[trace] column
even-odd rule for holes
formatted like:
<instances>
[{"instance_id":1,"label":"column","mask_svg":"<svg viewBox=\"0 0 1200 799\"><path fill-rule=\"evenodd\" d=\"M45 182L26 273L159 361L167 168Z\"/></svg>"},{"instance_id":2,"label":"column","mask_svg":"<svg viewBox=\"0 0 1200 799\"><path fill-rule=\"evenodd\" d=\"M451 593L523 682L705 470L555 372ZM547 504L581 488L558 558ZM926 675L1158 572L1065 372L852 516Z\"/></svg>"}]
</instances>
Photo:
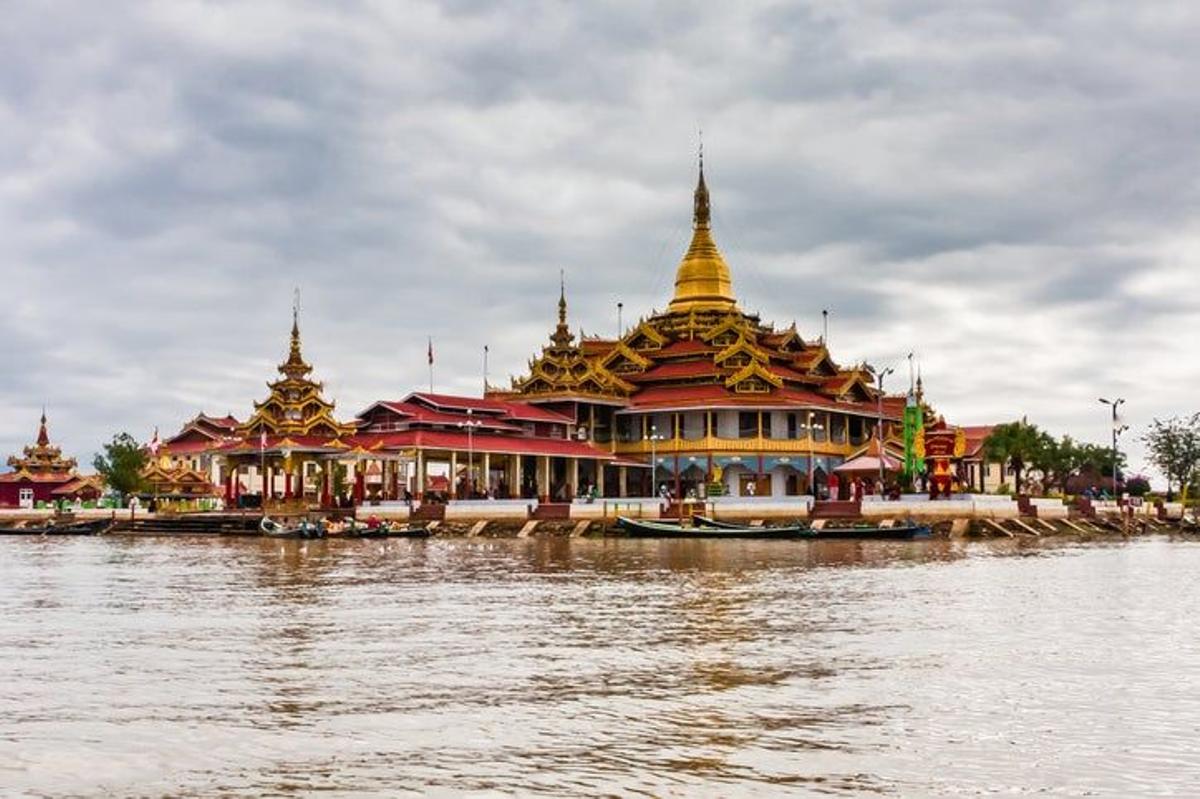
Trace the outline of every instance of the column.
<instances>
[{"instance_id":1,"label":"column","mask_svg":"<svg viewBox=\"0 0 1200 799\"><path fill-rule=\"evenodd\" d=\"M623 498L628 497L628 467L624 466L618 466L618 497Z\"/></svg>"},{"instance_id":2,"label":"column","mask_svg":"<svg viewBox=\"0 0 1200 799\"><path fill-rule=\"evenodd\" d=\"M415 483L412 488L412 492L416 500L420 501L423 499L427 481L427 476L426 463L423 450L418 449L416 454Z\"/></svg>"},{"instance_id":3,"label":"column","mask_svg":"<svg viewBox=\"0 0 1200 799\"><path fill-rule=\"evenodd\" d=\"M235 477L233 469L228 469L225 480L225 497L226 507L232 507L234 500L234 493Z\"/></svg>"},{"instance_id":4,"label":"column","mask_svg":"<svg viewBox=\"0 0 1200 799\"><path fill-rule=\"evenodd\" d=\"M596 480L596 492L599 497L605 497L605 479L606 463L603 461L595 460Z\"/></svg>"},{"instance_id":5,"label":"column","mask_svg":"<svg viewBox=\"0 0 1200 799\"><path fill-rule=\"evenodd\" d=\"M538 456L537 461L537 490L539 501L544 502L550 500L550 460L549 456Z\"/></svg>"},{"instance_id":6,"label":"column","mask_svg":"<svg viewBox=\"0 0 1200 799\"><path fill-rule=\"evenodd\" d=\"M262 496L265 508L265 503L269 497L270 493L269 478L270 468L260 463L263 469L261 476Z\"/></svg>"},{"instance_id":7,"label":"column","mask_svg":"<svg viewBox=\"0 0 1200 799\"><path fill-rule=\"evenodd\" d=\"M355 477L354 492L356 504L362 504L365 499L365 461L360 460L355 462Z\"/></svg>"},{"instance_id":8,"label":"column","mask_svg":"<svg viewBox=\"0 0 1200 799\"><path fill-rule=\"evenodd\" d=\"M485 495L490 495L491 491L490 468L490 453L485 452L481 454L481 489Z\"/></svg>"},{"instance_id":9,"label":"column","mask_svg":"<svg viewBox=\"0 0 1200 799\"><path fill-rule=\"evenodd\" d=\"M289 500L293 498L292 474L285 464L284 469L284 499Z\"/></svg>"},{"instance_id":10,"label":"column","mask_svg":"<svg viewBox=\"0 0 1200 799\"><path fill-rule=\"evenodd\" d=\"M513 479L510 489L513 495L517 497L522 497L523 487L522 460L522 456L518 454L513 456L513 469L512 473Z\"/></svg>"},{"instance_id":11,"label":"column","mask_svg":"<svg viewBox=\"0 0 1200 799\"><path fill-rule=\"evenodd\" d=\"M332 475L333 461L329 460L322 461L320 503L322 507L328 507L332 505Z\"/></svg>"},{"instance_id":12,"label":"column","mask_svg":"<svg viewBox=\"0 0 1200 799\"><path fill-rule=\"evenodd\" d=\"M567 467L567 497L568 501L578 495L579 485L578 487L579 467L578 458L574 457L569 457Z\"/></svg>"},{"instance_id":13,"label":"column","mask_svg":"<svg viewBox=\"0 0 1200 799\"><path fill-rule=\"evenodd\" d=\"M457 488L458 484L457 469L457 453L454 451L450 451L450 462L449 497L452 499L457 499Z\"/></svg>"}]
</instances>

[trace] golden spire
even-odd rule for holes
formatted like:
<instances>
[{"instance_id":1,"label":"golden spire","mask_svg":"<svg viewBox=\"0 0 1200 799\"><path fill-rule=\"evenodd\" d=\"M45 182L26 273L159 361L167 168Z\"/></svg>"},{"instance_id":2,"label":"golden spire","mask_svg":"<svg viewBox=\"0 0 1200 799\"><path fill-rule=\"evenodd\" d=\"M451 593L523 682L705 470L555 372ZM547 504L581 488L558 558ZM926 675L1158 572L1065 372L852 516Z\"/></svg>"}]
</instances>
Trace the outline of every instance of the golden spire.
<instances>
[{"instance_id":1,"label":"golden spire","mask_svg":"<svg viewBox=\"0 0 1200 799\"><path fill-rule=\"evenodd\" d=\"M293 325L291 330L289 356L285 362L279 366L279 371L289 377L298 379L306 376L312 371L312 367L303 360L301 349L301 341L298 323L298 289L297 298L293 308Z\"/></svg>"},{"instance_id":2,"label":"golden spire","mask_svg":"<svg viewBox=\"0 0 1200 799\"><path fill-rule=\"evenodd\" d=\"M559 348L568 348L573 344L574 336L570 331L567 321L567 304L565 298L565 275L560 269L560 298L558 304L558 322L555 332L550 337L552 342Z\"/></svg>"},{"instance_id":3,"label":"golden spire","mask_svg":"<svg viewBox=\"0 0 1200 799\"><path fill-rule=\"evenodd\" d=\"M673 312L699 310L727 310L736 307L736 300L733 294L730 272L711 235L710 228L711 223L709 193L705 182L703 170L703 154L701 149L699 159L699 178L694 194L693 236L689 247L677 269L674 297L670 303L669 310Z\"/></svg>"},{"instance_id":4,"label":"golden spire","mask_svg":"<svg viewBox=\"0 0 1200 799\"><path fill-rule=\"evenodd\" d=\"M50 442L47 429L47 421L45 409L43 408L40 420L40 425L37 440L37 445L40 447L47 447Z\"/></svg>"}]
</instances>

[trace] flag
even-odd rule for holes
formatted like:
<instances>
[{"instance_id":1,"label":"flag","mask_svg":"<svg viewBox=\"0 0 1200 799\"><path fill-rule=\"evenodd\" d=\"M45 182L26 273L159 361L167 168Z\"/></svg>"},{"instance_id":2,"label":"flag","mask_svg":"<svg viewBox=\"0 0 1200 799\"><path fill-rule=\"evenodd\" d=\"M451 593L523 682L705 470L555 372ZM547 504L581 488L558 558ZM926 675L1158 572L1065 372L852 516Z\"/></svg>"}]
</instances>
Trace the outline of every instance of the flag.
<instances>
[{"instance_id":1,"label":"flag","mask_svg":"<svg viewBox=\"0 0 1200 799\"><path fill-rule=\"evenodd\" d=\"M434 354L432 344L432 340L431 336L428 340L428 346L427 357L428 363L431 367L434 363Z\"/></svg>"},{"instance_id":2,"label":"flag","mask_svg":"<svg viewBox=\"0 0 1200 799\"><path fill-rule=\"evenodd\" d=\"M260 450L265 450L267 443L267 434L265 426L260 429Z\"/></svg>"},{"instance_id":3,"label":"flag","mask_svg":"<svg viewBox=\"0 0 1200 799\"><path fill-rule=\"evenodd\" d=\"M152 455L156 456L161 446L159 436L158 428L155 427L153 436L148 446L149 449Z\"/></svg>"}]
</instances>

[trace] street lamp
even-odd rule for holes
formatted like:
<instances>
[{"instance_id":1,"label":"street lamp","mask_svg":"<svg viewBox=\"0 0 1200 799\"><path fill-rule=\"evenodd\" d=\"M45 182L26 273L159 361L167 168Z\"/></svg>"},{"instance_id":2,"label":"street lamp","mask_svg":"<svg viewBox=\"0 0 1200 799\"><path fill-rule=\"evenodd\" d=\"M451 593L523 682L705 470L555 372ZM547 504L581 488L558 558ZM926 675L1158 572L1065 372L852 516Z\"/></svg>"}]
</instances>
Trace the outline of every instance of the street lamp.
<instances>
[{"instance_id":1,"label":"street lamp","mask_svg":"<svg viewBox=\"0 0 1200 799\"><path fill-rule=\"evenodd\" d=\"M885 377L891 374L895 371L894 367L889 367L876 375L878 392L877 402L878 406L877 430L879 465L879 480L881 491L885 483L884 466L883 412L883 382Z\"/></svg>"},{"instance_id":2,"label":"street lamp","mask_svg":"<svg viewBox=\"0 0 1200 799\"><path fill-rule=\"evenodd\" d=\"M651 496L657 496L657 486L656 473L657 469L656 448L656 443L658 438L656 425L651 424L649 428L649 435L645 438L650 442L651 454Z\"/></svg>"},{"instance_id":3,"label":"street lamp","mask_svg":"<svg viewBox=\"0 0 1200 799\"><path fill-rule=\"evenodd\" d=\"M1123 398L1118 398L1111 400L1104 398L1099 398L1100 402L1111 407L1112 429L1112 453L1113 457L1112 472L1113 493L1119 504L1119 495L1117 486L1118 464L1118 435L1126 430L1128 426L1119 425L1118 407L1127 401Z\"/></svg>"},{"instance_id":4,"label":"street lamp","mask_svg":"<svg viewBox=\"0 0 1200 799\"><path fill-rule=\"evenodd\" d=\"M809 489L813 496L814 500L818 499L815 481L814 430L824 429L823 425L813 423L814 410L807 410L806 428L808 439L808 467Z\"/></svg>"},{"instance_id":5,"label":"street lamp","mask_svg":"<svg viewBox=\"0 0 1200 799\"><path fill-rule=\"evenodd\" d=\"M474 428L479 427L482 423L473 419L473 409L468 408L466 412L468 419L465 421L457 423L459 428L465 428L468 436L468 458L467 481L467 499L472 498L473 490L473 432Z\"/></svg>"}]
</instances>

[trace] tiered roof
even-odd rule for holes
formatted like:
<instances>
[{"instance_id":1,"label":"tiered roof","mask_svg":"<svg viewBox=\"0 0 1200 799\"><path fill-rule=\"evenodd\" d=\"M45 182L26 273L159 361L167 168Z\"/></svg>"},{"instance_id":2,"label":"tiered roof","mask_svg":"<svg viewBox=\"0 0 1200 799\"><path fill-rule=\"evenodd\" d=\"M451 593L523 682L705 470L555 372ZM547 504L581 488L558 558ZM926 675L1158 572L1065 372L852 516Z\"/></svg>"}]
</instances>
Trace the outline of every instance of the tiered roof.
<instances>
[{"instance_id":1,"label":"tiered roof","mask_svg":"<svg viewBox=\"0 0 1200 799\"><path fill-rule=\"evenodd\" d=\"M43 410L35 444L23 448L23 456L11 456L6 463L13 471L0 476L2 480L9 481L26 480L32 482L64 482L76 476L77 461L73 458L63 456L61 448L52 444L48 435L46 414Z\"/></svg>"},{"instance_id":2,"label":"tiered roof","mask_svg":"<svg viewBox=\"0 0 1200 799\"><path fill-rule=\"evenodd\" d=\"M338 422L333 415L335 404L323 397L323 384L309 378L313 368L303 359L297 314L294 310L288 359L277 367L283 378L267 384L271 394L263 402L254 404L254 412L248 420L234 428L237 436L246 438L259 436L265 432L268 437L306 441L317 439L334 439L353 434L356 425Z\"/></svg>"},{"instance_id":3,"label":"tiered roof","mask_svg":"<svg viewBox=\"0 0 1200 799\"><path fill-rule=\"evenodd\" d=\"M491 391L489 396L510 396L528 402L616 400L631 409L727 406L757 407L772 406L830 407L872 415L877 412L877 392L873 385L873 373L865 365L843 368L833 361L823 341L805 341L793 326L781 329L762 322L758 316L741 310L733 293L730 271L714 241L711 230L710 201L702 164L694 197L693 238L677 270L674 296L666 311L645 318L618 340L588 337L577 343L566 325L566 296L559 296L559 322L550 344L530 364L529 375L514 380L510 392ZM896 403L887 398L885 413L891 419L902 415L903 397Z\"/></svg>"}]
</instances>

